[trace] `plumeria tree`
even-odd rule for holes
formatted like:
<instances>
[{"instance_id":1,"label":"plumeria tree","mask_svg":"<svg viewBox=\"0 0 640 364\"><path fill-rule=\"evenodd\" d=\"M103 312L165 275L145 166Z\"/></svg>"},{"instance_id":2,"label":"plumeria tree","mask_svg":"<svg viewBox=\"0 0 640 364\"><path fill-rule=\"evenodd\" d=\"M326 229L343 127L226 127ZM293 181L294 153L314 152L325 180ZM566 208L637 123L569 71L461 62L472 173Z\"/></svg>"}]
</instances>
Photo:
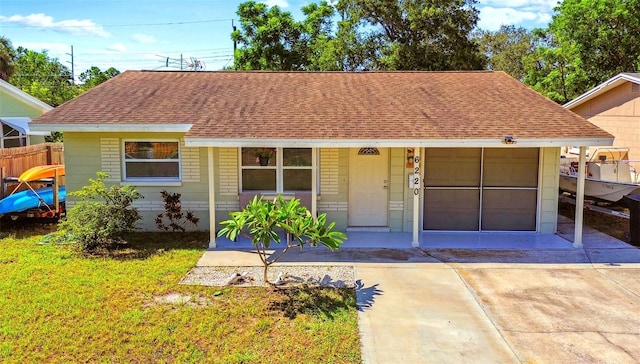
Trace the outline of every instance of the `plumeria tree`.
<instances>
[{"instance_id":1,"label":"plumeria tree","mask_svg":"<svg viewBox=\"0 0 640 364\"><path fill-rule=\"evenodd\" d=\"M332 250L337 250L347 237L344 233L334 230L335 222L327 223L326 214L321 214L317 219L301 204L299 199L286 200L279 194L273 201L265 200L256 196L249 203L242 211L231 213L231 219L221 222L224 228L219 231L218 236L224 236L235 242L240 234L250 239L258 254L264 267L264 282L270 283L267 276L269 266L275 263L292 248L297 247L303 248L305 245L316 246L320 244ZM284 243L285 247L281 251L272 253L268 251L273 243Z\"/></svg>"}]
</instances>

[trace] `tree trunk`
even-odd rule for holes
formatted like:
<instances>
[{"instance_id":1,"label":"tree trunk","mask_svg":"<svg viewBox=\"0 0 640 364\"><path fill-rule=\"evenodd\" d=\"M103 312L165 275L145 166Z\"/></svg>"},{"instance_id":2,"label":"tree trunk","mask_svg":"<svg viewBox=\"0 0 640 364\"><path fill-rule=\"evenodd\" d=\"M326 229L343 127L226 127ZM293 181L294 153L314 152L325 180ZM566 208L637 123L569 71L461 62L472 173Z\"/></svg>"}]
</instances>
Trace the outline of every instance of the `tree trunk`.
<instances>
[{"instance_id":1,"label":"tree trunk","mask_svg":"<svg viewBox=\"0 0 640 364\"><path fill-rule=\"evenodd\" d=\"M271 283L268 280L268 270L269 264L265 264L264 266L264 270L263 277L265 283Z\"/></svg>"}]
</instances>

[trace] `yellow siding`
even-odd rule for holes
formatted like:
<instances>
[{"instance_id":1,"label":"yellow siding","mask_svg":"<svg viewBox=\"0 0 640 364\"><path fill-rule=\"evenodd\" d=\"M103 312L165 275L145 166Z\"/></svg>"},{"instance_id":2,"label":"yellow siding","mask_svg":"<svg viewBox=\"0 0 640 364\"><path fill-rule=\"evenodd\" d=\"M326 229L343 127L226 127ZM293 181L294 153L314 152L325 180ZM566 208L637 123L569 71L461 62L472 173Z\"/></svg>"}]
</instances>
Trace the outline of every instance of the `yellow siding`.
<instances>
[{"instance_id":1,"label":"yellow siding","mask_svg":"<svg viewBox=\"0 0 640 364\"><path fill-rule=\"evenodd\" d=\"M404 220L404 197L407 183L405 182L407 169L405 168L406 158L406 148L391 148L390 153L389 200L389 227L391 231L403 231Z\"/></svg>"},{"instance_id":2,"label":"yellow siding","mask_svg":"<svg viewBox=\"0 0 640 364\"><path fill-rule=\"evenodd\" d=\"M101 170L109 175L108 181L118 182L121 181L121 167L120 144L121 143L119 138L100 138L100 160Z\"/></svg>"},{"instance_id":3,"label":"yellow siding","mask_svg":"<svg viewBox=\"0 0 640 364\"><path fill-rule=\"evenodd\" d=\"M182 170L181 173L183 182L190 182L197 183L201 181L201 161L200 154L202 148L186 147L182 138L180 139L181 157L181 166Z\"/></svg>"},{"instance_id":4,"label":"yellow siding","mask_svg":"<svg viewBox=\"0 0 640 364\"><path fill-rule=\"evenodd\" d=\"M540 194L539 203L540 203L539 210L540 211L538 232L544 234L554 234L557 229L558 199L559 179L560 148L554 147L542 148L541 159L541 176L540 180L541 184L539 187Z\"/></svg>"},{"instance_id":5,"label":"yellow siding","mask_svg":"<svg viewBox=\"0 0 640 364\"><path fill-rule=\"evenodd\" d=\"M135 203L145 220L138 226L144 230L155 230L155 217L164 211L163 202L159 193L163 190L180 193L183 209L194 211L201 221L194 230L208 230L208 193L206 171L207 165L206 148L189 148L184 146L183 134L175 133L148 133L144 134L128 133L85 133L65 132L65 154L67 190L72 191L77 190L88 183L89 178L95 178L96 172L103 171L109 174L108 184L121 184L121 147L123 139L179 139L181 144L181 152L182 182L177 185L169 184L138 185L130 183L145 197ZM76 201L70 196L68 206L72 206Z\"/></svg>"},{"instance_id":6,"label":"yellow siding","mask_svg":"<svg viewBox=\"0 0 640 364\"><path fill-rule=\"evenodd\" d=\"M321 188L320 195L334 195L338 194L339 176L339 149L335 148L320 149L320 186Z\"/></svg>"},{"instance_id":7,"label":"yellow siding","mask_svg":"<svg viewBox=\"0 0 640 364\"><path fill-rule=\"evenodd\" d=\"M337 229L342 230L346 229L348 220L348 148L342 148L338 149L332 148L327 149L320 149L321 166L319 171L321 178L321 192L317 207L318 213L326 213L329 221L335 221ZM331 176L327 179L323 179L322 175L325 171L322 163L326 163L329 167ZM325 193L325 182L329 189Z\"/></svg>"},{"instance_id":8,"label":"yellow siding","mask_svg":"<svg viewBox=\"0 0 640 364\"><path fill-rule=\"evenodd\" d=\"M238 169L238 148L218 148L218 157L217 161L219 178L218 179L219 195L235 196L237 197L239 191L239 187L238 180L239 182Z\"/></svg>"},{"instance_id":9,"label":"yellow siding","mask_svg":"<svg viewBox=\"0 0 640 364\"><path fill-rule=\"evenodd\" d=\"M25 117L34 118L41 115L43 112L39 109L33 107L17 99L13 95L9 94L2 90L0 90L0 116L13 117Z\"/></svg>"},{"instance_id":10,"label":"yellow siding","mask_svg":"<svg viewBox=\"0 0 640 364\"><path fill-rule=\"evenodd\" d=\"M214 148L214 165L216 189L215 203L216 217L216 223L223 221L228 219L231 212L238 211L240 207L238 198L239 190L239 183L238 148Z\"/></svg>"}]
</instances>

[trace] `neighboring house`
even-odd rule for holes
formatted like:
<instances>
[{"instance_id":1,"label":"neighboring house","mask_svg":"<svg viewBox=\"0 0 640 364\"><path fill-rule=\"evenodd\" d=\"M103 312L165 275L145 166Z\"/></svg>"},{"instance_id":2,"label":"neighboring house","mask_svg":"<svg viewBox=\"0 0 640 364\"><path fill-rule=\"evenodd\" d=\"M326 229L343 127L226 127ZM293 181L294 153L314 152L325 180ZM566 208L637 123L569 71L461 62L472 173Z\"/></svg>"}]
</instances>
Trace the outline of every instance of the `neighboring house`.
<instances>
[{"instance_id":1,"label":"neighboring house","mask_svg":"<svg viewBox=\"0 0 640 364\"><path fill-rule=\"evenodd\" d=\"M412 245L418 245L418 232L425 230L464 231L519 231L540 234L554 234L557 226L560 147L567 145L611 145L614 137L535 92L503 72L184 72L127 71L34 120L32 127L40 131L59 130L64 132L68 190L80 189L99 170L109 173L111 183L134 185L145 197L137 205L143 214L145 228L154 230L154 216L163 211L160 190L182 193L182 208L193 210L201 217L200 229L208 229L242 207L255 193L271 197L278 193L299 197L313 213L325 213L341 230L401 231L413 233ZM211 230L211 246L215 246L215 231Z\"/></svg>"},{"instance_id":2,"label":"neighboring house","mask_svg":"<svg viewBox=\"0 0 640 364\"><path fill-rule=\"evenodd\" d=\"M629 147L629 159L637 163L630 163L640 172L640 73L621 73L564 105L564 107L574 112L615 136L614 146Z\"/></svg>"},{"instance_id":3,"label":"neighboring house","mask_svg":"<svg viewBox=\"0 0 640 364\"><path fill-rule=\"evenodd\" d=\"M29 123L32 119L54 108L31 96L5 81L0 79L0 125L1 129L0 140L0 148L8 148L43 143L45 136L50 134L50 132L37 132L30 130Z\"/></svg>"}]
</instances>

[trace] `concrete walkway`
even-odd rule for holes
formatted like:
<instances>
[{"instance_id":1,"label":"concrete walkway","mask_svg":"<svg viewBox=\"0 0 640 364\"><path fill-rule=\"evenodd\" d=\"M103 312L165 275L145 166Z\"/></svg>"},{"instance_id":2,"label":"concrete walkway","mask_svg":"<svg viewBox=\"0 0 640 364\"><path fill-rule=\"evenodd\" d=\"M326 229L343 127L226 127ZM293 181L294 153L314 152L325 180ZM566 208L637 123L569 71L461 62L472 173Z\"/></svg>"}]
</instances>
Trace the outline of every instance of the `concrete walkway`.
<instances>
[{"instance_id":1,"label":"concrete walkway","mask_svg":"<svg viewBox=\"0 0 640 364\"><path fill-rule=\"evenodd\" d=\"M321 248L290 251L281 264L353 265L356 273L360 336L364 363L519 363L525 362L558 363L640 363L640 250L593 230L585 231L585 248L565 250L419 249L344 249L333 253ZM255 265L259 259L250 251L224 250L209 250L198 262L199 266L221 265L240 266ZM569 232L572 228L566 224L558 229Z\"/></svg>"}]
</instances>

